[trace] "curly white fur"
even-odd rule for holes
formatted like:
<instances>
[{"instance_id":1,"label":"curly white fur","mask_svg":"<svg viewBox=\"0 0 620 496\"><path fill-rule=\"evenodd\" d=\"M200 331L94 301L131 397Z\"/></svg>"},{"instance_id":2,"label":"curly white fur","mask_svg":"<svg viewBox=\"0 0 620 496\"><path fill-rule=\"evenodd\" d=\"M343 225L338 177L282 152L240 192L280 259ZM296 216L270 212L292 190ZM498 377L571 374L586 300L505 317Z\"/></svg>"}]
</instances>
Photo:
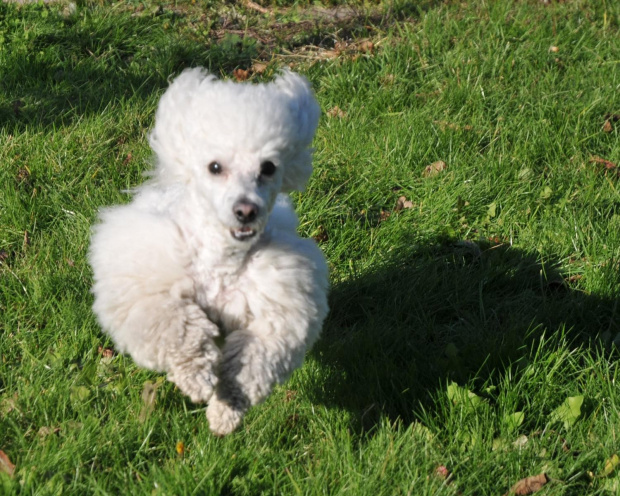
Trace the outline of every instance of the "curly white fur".
<instances>
[{"instance_id":1,"label":"curly white fur","mask_svg":"<svg viewBox=\"0 0 620 496\"><path fill-rule=\"evenodd\" d=\"M173 82L160 101L150 142L157 158L152 180L141 186L131 204L104 209L91 241L90 260L94 273L94 310L104 330L111 336L120 351L129 353L140 366L164 372L193 402L208 402L207 415L212 432L222 436L236 429L248 408L264 400L275 384L283 381L302 363L305 352L317 338L327 311L328 275L324 257L313 241L296 236L297 219L285 192L302 189L311 173L311 142L319 119L319 107L305 78L287 71L270 84L255 85L220 81L200 68L185 71Z\"/></svg>"}]
</instances>

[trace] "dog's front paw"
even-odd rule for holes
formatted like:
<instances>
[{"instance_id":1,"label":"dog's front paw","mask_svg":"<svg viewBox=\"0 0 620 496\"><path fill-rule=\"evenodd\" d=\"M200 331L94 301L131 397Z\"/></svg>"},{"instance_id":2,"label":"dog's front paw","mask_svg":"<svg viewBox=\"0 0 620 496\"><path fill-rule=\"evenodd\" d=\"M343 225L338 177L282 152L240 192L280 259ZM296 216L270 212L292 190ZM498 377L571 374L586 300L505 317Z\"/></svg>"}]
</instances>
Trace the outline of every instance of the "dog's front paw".
<instances>
[{"instance_id":1,"label":"dog's front paw","mask_svg":"<svg viewBox=\"0 0 620 496\"><path fill-rule=\"evenodd\" d=\"M206 415L209 422L210 429L212 433L218 436L224 436L234 431L240 424L243 417L243 411L235 408L227 403L220 400L214 395L207 406Z\"/></svg>"},{"instance_id":2,"label":"dog's front paw","mask_svg":"<svg viewBox=\"0 0 620 496\"><path fill-rule=\"evenodd\" d=\"M169 372L167 377L169 381L174 383L194 403L205 403L212 397L217 381L216 376L207 370L192 371L195 373L187 373L183 370L178 370L174 372Z\"/></svg>"}]
</instances>

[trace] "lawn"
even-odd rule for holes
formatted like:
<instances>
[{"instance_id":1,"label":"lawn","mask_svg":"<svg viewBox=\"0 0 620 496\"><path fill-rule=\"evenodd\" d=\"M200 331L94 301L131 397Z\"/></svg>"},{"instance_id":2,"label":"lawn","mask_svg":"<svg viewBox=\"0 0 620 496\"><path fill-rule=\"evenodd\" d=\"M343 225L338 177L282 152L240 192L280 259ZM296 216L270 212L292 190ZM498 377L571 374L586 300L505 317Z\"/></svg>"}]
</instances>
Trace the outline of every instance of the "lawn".
<instances>
[{"instance_id":1,"label":"lawn","mask_svg":"<svg viewBox=\"0 0 620 496\"><path fill-rule=\"evenodd\" d=\"M343 5L280 1L252 3L83 0L77 3L0 4L0 494L194 494L503 495L527 476L547 495L620 494L620 392L619 385L620 331L620 3L609 0L523 1L404 1ZM211 436L202 406L194 405L160 375L137 368L128 357L115 353L90 311L92 273L86 261L91 226L100 206L129 201L125 191L142 182L151 160L147 140L157 102L172 75L201 64L222 77L257 81L271 78L279 66L289 65L310 78L323 111L315 143L315 171L306 191L293 195L301 219L300 233L316 239L329 261L331 276L330 312L322 337L293 378L250 412L240 430L225 438ZM512 493L531 494L524 480Z\"/></svg>"}]
</instances>

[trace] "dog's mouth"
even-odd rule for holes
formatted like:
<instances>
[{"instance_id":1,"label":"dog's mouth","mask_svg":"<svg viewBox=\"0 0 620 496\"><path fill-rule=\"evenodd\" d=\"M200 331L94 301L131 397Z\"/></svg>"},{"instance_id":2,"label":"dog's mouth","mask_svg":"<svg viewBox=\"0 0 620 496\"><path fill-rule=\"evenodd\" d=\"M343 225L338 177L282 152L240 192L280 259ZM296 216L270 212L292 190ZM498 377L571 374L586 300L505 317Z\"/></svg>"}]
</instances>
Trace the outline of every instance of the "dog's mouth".
<instances>
[{"instance_id":1,"label":"dog's mouth","mask_svg":"<svg viewBox=\"0 0 620 496\"><path fill-rule=\"evenodd\" d=\"M256 230L248 226L244 226L239 228L229 230L234 238L240 241L244 241L248 240L252 238L257 234Z\"/></svg>"}]
</instances>

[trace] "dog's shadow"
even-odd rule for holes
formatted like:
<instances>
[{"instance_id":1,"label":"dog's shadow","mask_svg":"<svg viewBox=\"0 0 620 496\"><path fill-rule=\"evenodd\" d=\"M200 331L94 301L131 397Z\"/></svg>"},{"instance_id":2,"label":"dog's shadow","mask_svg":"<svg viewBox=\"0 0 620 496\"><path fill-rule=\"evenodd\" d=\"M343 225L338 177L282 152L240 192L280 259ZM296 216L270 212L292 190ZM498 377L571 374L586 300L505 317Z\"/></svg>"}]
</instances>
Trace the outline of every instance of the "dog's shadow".
<instances>
[{"instance_id":1,"label":"dog's shadow","mask_svg":"<svg viewBox=\"0 0 620 496\"><path fill-rule=\"evenodd\" d=\"M376 270L333 284L330 300L331 313L326 322L323 336L312 353L325 373L312 389L313 401L350 410L355 430L368 431L384 417L408 423L414 421L421 407L428 411L436 408L432 395L450 379L461 383L474 379L482 382L503 371L529 352L529 346L544 332L557 332L565 328L570 339L597 345L620 331L620 325L615 319L617 300L597 297L578 290L580 274L560 273L558 260L541 261L538 255L503 245L476 244L451 240L439 240L433 246L401 252ZM604 276L618 282L618 272L610 265Z\"/></svg>"}]
</instances>

